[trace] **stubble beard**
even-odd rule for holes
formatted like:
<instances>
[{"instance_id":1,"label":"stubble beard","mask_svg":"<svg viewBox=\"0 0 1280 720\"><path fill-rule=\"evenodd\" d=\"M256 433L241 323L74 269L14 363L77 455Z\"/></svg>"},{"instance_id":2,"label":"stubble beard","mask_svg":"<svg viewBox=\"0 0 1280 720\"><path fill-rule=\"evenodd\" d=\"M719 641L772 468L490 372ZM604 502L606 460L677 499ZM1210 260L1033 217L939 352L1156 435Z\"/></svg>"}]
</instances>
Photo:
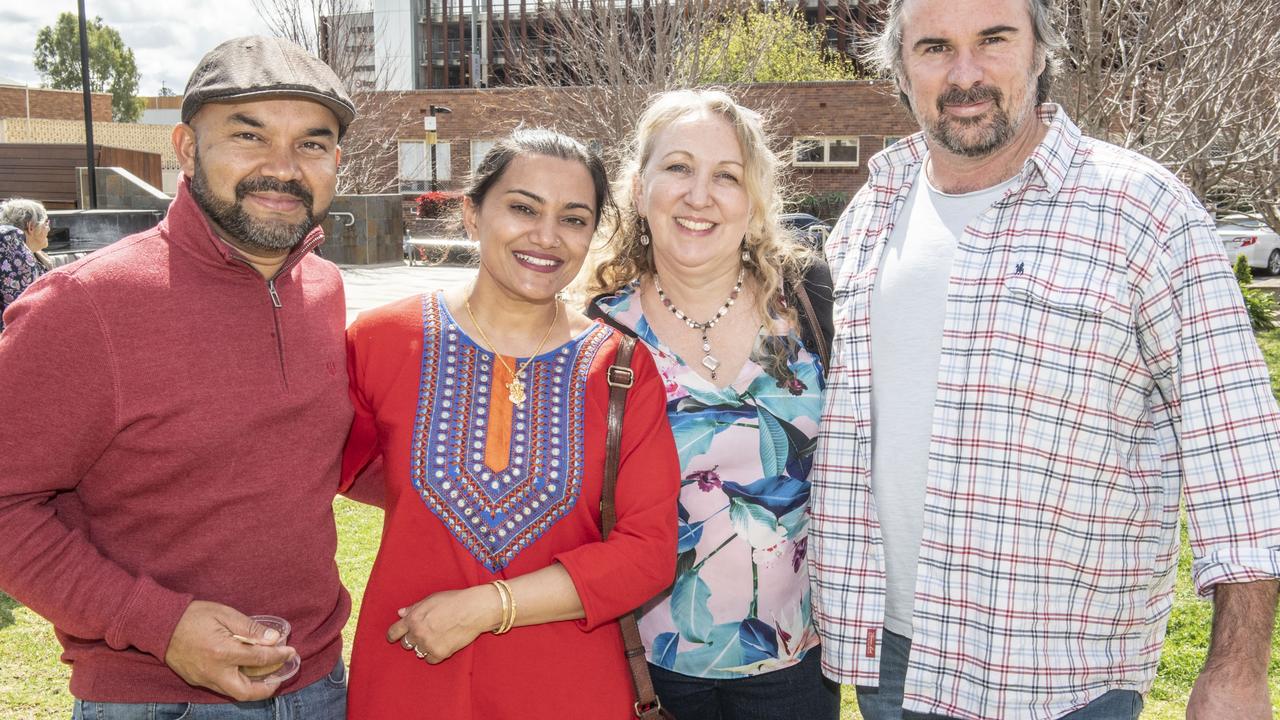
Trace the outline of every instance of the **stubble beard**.
<instances>
[{"instance_id":1,"label":"stubble beard","mask_svg":"<svg viewBox=\"0 0 1280 720\"><path fill-rule=\"evenodd\" d=\"M300 243L317 224L314 211L314 199L312 193L297 180L283 181L263 176L243 180L235 186L235 201L227 201L217 197L210 187L198 154L194 160L194 172L190 185L191 193L197 204L212 221L238 243L249 249L273 252L291 249ZM249 215L243 205L244 196L252 192L273 192L291 195L302 201L305 214L304 219L297 223L258 220Z\"/></svg>"},{"instance_id":2,"label":"stubble beard","mask_svg":"<svg viewBox=\"0 0 1280 720\"><path fill-rule=\"evenodd\" d=\"M939 96L935 102L936 118L930 120L917 110L917 121L924 128L929 139L939 147L955 155L970 158L985 157L1008 145L1034 111L1035 78L1031 77L1022 107L1016 108L1015 116L1011 117L1005 105L1006 99L1002 91L993 86L979 85L967 89L953 88ZM946 113L945 106L952 104L968 104L990 100L992 107L984 114L972 117L958 118ZM915 102L912 107L920 107Z\"/></svg>"}]
</instances>

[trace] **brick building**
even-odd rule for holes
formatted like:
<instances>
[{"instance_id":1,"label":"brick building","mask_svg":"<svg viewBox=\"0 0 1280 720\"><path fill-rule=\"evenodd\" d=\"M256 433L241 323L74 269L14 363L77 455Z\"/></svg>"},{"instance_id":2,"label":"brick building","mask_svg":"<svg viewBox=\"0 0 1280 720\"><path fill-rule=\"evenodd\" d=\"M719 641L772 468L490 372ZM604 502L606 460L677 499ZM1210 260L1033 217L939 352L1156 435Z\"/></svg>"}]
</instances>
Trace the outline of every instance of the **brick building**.
<instances>
[{"instance_id":1,"label":"brick building","mask_svg":"<svg viewBox=\"0 0 1280 720\"><path fill-rule=\"evenodd\" d=\"M866 160L894 141L917 130L914 120L898 101L892 86L883 80L753 85L734 92L744 104L767 113L778 145L776 149L789 162L788 188L791 198L826 198L829 204L840 204L866 181ZM556 127L558 117L566 111L561 95L587 92L580 88L463 88L414 91L391 95L399 107L387 116L408 118L402 126L385 128L398 142L398 162L388 167L385 183L399 190L408 200L430 186L430 155L421 119L432 105L449 107L451 113L438 115L437 180L441 189L458 189L495 140L520 123ZM0 143L83 143L83 123L72 119L48 119L52 114L80 118L79 93L31 89L33 121L12 109L14 95L23 102L23 88L0 88ZM168 137L175 118L156 118L157 124L110 124L110 95L95 94L95 140L105 145L160 154L163 170L162 190L172 193L176 187L177 165ZM149 98L148 112L176 113L181 97Z\"/></svg>"},{"instance_id":2,"label":"brick building","mask_svg":"<svg viewBox=\"0 0 1280 720\"><path fill-rule=\"evenodd\" d=\"M83 94L77 90L58 90L11 85L0 85L0 118L68 120L84 120ZM93 93L91 102L94 121L110 122L112 118L111 97L110 93Z\"/></svg>"},{"instance_id":3,"label":"brick building","mask_svg":"<svg viewBox=\"0 0 1280 720\"><path fill-rule=\"evenodd\" d=\"M892 85L884 80L753 85L734 93L743 104L768 114L781 156L789 161L789 187L791 196L839 194L847 198L866 181L866 161L893 142L918 130L915 121L898 100ZM430 181L429 155L421 120L431 105L448 107L451 113L437 116L438 137L436 178L441 189L458 189L495 140L520 123L556 126L558 95L585 92L577 88L546 88L540 89L436 90L405 93L400 99L402 113L411 119L394 132L399 140L398 187L406 196L426 190Z\"/></svg>"}]
</instances>

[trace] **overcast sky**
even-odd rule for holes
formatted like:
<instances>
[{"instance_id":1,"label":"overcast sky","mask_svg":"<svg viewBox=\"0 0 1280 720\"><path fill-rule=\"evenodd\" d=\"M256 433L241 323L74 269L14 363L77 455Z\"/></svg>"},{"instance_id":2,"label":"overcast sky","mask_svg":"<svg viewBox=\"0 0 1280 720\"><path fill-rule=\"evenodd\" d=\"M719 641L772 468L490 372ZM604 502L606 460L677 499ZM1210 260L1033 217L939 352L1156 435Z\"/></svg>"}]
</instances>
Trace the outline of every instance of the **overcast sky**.
<instances>
[{"instance_id":1,"label":"overcast sky","mask_svg":"<svg viewBox=\"0 0 1280 720\"><path fill-rule=\"evenodd\" d=\"M106 24L116 29L134 53L140 74L139 95L157 95L163 84L180 93L199 58L223 40L250 34L264 34L266 30L250 0L85 0L88 18L100 16ZM40 0L0 0L0 77L38 85L41 79L33 66L35 36L41 27L52 24L61 12L77 13L76 1L55 0L46 4Z\"/></svg>"}]
</instances>

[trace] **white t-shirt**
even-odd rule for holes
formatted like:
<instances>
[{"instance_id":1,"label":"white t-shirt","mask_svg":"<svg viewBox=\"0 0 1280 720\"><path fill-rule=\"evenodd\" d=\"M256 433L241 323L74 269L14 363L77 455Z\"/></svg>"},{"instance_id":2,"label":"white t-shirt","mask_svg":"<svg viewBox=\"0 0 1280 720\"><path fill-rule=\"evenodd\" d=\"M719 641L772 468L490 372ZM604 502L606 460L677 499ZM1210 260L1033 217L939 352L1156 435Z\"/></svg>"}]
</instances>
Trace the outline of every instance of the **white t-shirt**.
<instances>
[{"instance_id":1,"label":"white t-shirt","mask_svg":"<svg viewBox=\"0 0 1280 720\"><path fill-rule=\"evenodd\" d=\"M923 168L907 197L884 253L871 303L872 452L871 483L884 543L887 579L885 628L908 638L912 636L912 617L928 467L928 460L947 295L953 255L966 227L1007 192L1017 177L987 189L958 195L946 194L932 187Z\"/></svg>"}]
</instances>

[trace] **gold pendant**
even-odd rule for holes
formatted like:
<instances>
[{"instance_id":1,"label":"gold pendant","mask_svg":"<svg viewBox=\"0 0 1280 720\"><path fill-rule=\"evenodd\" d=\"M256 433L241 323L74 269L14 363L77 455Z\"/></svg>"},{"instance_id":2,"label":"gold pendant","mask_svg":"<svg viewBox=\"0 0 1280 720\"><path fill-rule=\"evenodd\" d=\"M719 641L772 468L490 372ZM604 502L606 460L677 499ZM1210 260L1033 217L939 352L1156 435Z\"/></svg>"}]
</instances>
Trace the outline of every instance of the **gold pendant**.
<instances>
[{"instance_id":1,"label":"gold pendant","mask_svg":"<svg viewBox=\"0 0 1280 720\"><path fill-rule=\"evenodd\" d=\"M507 386L509 399L513 404L518 405L522 404L526 398L525 385L518 379L513 379Z\"/></svg>"}]
</instances>

